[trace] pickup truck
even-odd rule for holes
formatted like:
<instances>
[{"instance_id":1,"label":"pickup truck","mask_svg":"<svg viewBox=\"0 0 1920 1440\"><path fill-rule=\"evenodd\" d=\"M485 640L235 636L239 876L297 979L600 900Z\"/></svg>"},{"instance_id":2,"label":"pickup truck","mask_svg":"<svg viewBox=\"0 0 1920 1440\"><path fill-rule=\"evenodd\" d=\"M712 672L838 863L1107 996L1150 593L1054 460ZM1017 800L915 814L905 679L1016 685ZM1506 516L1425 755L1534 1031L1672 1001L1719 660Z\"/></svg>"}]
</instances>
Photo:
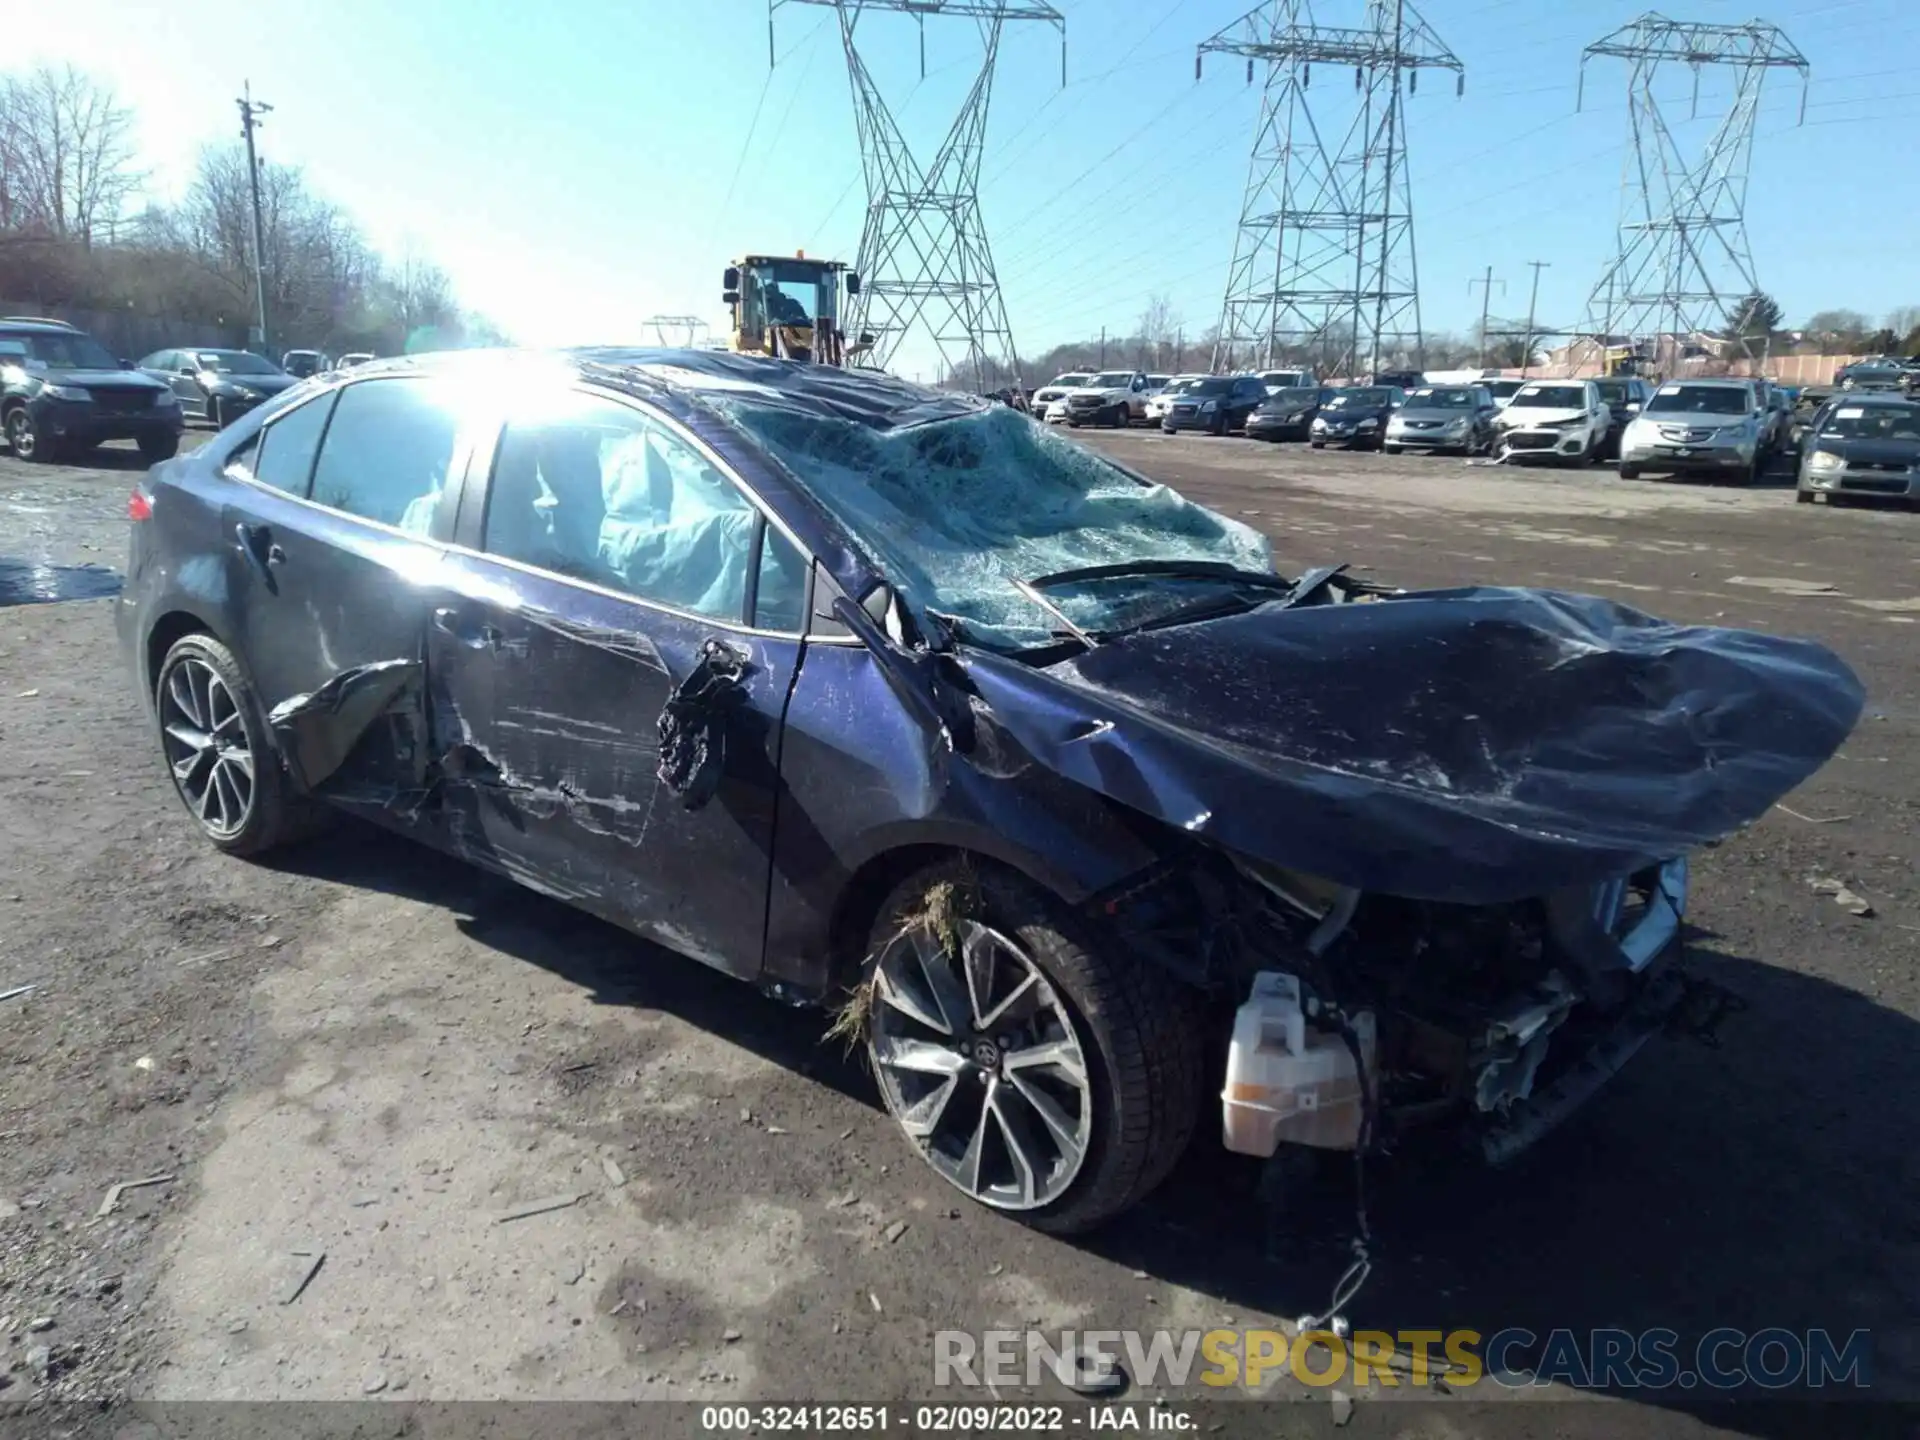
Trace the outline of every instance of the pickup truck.
<instances>
[{"instance_id":1,"label":"pickup truck","mask_svg":"<svg viewBox=\"0 0 1920 1440\"><path fill-rule=\"evenodd\" d=\"M1065 397L1066 421L1072 428L1093 423L1121 428L1146 418L1146 406L1153 389L1145 372L1104 371L1094 375L1083 384L1068 391Z\"/></svg>"}]
</instances>

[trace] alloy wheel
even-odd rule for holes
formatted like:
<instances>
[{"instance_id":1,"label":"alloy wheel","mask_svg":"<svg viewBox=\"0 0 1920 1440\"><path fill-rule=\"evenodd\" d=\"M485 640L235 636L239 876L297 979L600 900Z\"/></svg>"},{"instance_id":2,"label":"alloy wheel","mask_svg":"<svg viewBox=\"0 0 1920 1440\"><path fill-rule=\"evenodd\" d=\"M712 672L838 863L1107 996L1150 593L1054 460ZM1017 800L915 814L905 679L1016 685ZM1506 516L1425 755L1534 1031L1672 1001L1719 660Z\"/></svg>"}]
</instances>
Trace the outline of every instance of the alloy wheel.
<instances>
[{"instance_id":1,"label":"alloy wheel","mask_svg":"<svg viewBox=\"0 0 1920 1440\"><path fill-rule=\"evenodd\" d=\"M1093 1097L1086 1058L1073 1019L1050 981L1032 959L1009 938L977 922L962 920L953 933L957 954L923 926L905 931L884 947L876 963L868 1035L869 1055L889 1109L935 1171L976 1200L1004 1211L1028 1211L1047 1205L1063 1194L1083 1168L1092 1137Z\"/></svg>"},{"instance_id":2,"label":"alloy wheel","mask_svg":"<svg viewBox=\"0 0 1920 1440\"><path fill-rule=\"evenodd\" d=\"M237 701L224 680L210 665L189 656L181 658L167 673L161 686L160 701L163 748L175 783L184 801L211 835L230 839L244 828L252 812L255 795L255 761Z\"/></svg>"},{"instance_id":3,"label":"alloy wheel","mask_svg":"<svg viewBox=\"0 0 1920 1440\"><path fill-rule=\"evenodd\" d=\"M18 460L27 461L34 459L37 446L37 436L25 406L20 406L7 414L5 432L13 454Z\"/></svg>"}]
</instances>

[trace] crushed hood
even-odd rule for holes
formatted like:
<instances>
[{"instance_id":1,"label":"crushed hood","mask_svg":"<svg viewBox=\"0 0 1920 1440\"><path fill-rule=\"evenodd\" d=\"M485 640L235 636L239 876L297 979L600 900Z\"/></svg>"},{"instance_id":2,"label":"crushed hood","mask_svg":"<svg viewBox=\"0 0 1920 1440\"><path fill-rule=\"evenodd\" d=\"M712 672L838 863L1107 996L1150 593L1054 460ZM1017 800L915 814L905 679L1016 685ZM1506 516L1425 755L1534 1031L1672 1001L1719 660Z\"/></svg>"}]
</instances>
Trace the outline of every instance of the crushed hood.
<instances>
[{"instance_id":1,"label":"crushed hood","mask_svg":"<svg viewBox=\"0 0 1920 1440\"><path fill-rule=\"evenodd\" d=\"M1675 625L1595 597L1507 587L1420 592L1373 602L1278 608L1123 637L1042 669L980 650L962 651L962 662L995 721L1040 763L1129 807L1252 856L1365 890L1457 903L1496 904L1619 875L1717 839L1754 820L1828 760L1858 720L1865 697L1854 672L1821 644L1729 629Z\"/></svg>"}]
</instances>

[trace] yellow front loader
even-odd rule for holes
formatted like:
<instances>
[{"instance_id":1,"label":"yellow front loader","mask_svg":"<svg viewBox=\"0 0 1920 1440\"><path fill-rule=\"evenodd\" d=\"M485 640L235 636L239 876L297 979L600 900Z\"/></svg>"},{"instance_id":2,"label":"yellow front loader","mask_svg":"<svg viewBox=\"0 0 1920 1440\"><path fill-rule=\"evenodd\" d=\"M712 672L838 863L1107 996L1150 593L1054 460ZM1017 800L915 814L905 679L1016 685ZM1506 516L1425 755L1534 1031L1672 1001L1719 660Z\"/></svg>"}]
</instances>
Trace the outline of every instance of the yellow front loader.
<instances>
[{"instance_id":1,"label":"yellow front loader","mask_svg":"<svg viewBox=\"0 0 1920 1440\"><path fill-rule=\"evenodd\" d=\"M863 334L851 345L841 323L847 297L859 295L860 279L843 262L808 259L801 251L790 257L748 255L725 269L723 301L730 307L732 349L737 353L758 354L845 368L873 348L873 337Z\"/></svg>"}]
</instances>

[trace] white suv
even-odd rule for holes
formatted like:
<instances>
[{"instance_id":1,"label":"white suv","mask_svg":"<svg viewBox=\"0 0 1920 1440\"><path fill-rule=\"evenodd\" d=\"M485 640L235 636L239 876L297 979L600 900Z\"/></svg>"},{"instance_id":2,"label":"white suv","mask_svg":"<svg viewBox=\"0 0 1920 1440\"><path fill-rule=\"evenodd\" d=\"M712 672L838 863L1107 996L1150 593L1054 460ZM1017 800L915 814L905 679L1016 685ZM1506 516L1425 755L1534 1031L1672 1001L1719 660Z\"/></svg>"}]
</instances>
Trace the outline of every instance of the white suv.
<instances>
[{"instance_id":1,"label":"white suv","mask_svg":"<svg viewBox=\"0 0 1920 1440\"><path fill-rule=\"evenodd\" d=\"M1145 417L1151 424L1164 420L1177 395L1207 376L1203 374L1185 374L1172 377L1159 389L1148 397L1145 408Z\"/></svg>"},{"instance_id":2,"label":"white suv","mask_svg":"<svg viewBox=\"0 0 1920 1440\"><path fill-rule=\"evenodd\" d=\"M1144 419L1151 388L1148 378L1143 372L1099 372L1083 385L1068 391L1065 400L1067 424L1076 428L1085 424L1101 424L1123 429L1137 419Z\"/></svg>"},{"instance_id":3,"label":"white suv","mask_svg":"<svg viewBox=\"0 0 1920 1440\"><path fill-rule=\"evenodd\" d=\"M1582 465L1596 456L1607 438L1612 420L1611 409L1592 380L1534 380L1522 386L1495 418L1495 449L1501 458L1537 458Z\"/></svg>"},{"instance_id":4,"label":"white suv","mask_svg":"<svg viewBox=\"0 0 1920 1440\"><path fill-rule=\"evenodd\" d=\"M1060 375L1034 393L1031 404L1031 413L1035 419L1052 422L1066 419L1064 400L1069 391L1086 384L1093 378L1091 374L1075 372Z\"/></svg>"}]
</instances>

